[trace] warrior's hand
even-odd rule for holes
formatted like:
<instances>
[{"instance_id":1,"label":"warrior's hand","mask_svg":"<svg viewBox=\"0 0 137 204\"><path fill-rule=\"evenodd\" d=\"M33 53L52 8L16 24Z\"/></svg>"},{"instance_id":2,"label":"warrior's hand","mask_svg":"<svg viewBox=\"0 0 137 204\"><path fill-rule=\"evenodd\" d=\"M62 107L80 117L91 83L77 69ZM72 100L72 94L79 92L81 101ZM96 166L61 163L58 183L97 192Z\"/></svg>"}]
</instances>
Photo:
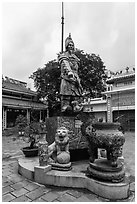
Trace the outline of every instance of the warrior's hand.
<instances>
[{"instance_id":1,"label":"warrior's hand","mask_svg":"<svg viewBox=\"0 0 137 204\"><path fill-rule=\"evenodd\" d=\"M62 153L61 152L60 150L58 151L57 152L57 156Z\"/></svg>"}]
</instances>

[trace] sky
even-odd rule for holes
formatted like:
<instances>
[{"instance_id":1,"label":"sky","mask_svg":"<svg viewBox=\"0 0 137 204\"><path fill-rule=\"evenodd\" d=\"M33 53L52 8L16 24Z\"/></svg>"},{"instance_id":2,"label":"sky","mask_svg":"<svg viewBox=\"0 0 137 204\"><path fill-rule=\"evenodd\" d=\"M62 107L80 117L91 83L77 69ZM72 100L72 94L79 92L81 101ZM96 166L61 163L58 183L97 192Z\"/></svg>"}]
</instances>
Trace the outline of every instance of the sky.
<instances>
[{"instance_id":1,"label":"sky","mask_svg":"<svg viewBox=\"0 0 137 204\"><path fill-rule=\"evenodd\" d=\"M33 89L33 81L29 80L29 76L39 68L43 68L45 64L49 61L57 58L57 53L61 52L61 2L23 2L11 2L5 1L2 5L2 74L4 75L18 80L25 81L29 84L29 87ZM70 32L76 48L84 50L85 53L93 53L100 56L106 68L112 71L117 71L125 69L128 65L130 68L135 67L135 6L134 2L86 2L64 2L64 41Z\"/></svg>"}]
</instances>

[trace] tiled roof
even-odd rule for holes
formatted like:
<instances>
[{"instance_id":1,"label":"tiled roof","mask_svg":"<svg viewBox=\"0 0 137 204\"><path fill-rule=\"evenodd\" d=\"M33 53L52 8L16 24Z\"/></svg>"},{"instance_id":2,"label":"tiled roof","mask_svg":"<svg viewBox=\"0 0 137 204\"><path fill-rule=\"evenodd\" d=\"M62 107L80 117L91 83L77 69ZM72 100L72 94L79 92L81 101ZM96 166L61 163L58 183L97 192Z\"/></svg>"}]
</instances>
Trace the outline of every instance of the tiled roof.
<instances>
[{"instance_id":1,"label":"tiled roof","mask_svg":"<svg viewBox=\"0 0 137 204\"><path fill-rule=\"evenodd\" d=\"M23 108L27 108L42 109L46 109L46 105L43 105L45 104L39 102L35 102L24 100L15 99L7 98L3 97L2 99L2 103L4 106L13 107L19 108L18 107Z\"/></svg>"},{"instance_id":2,"label":"tiled roof","mask_svg":"<svg viewBox=\"0 0 137 204\"><path fill-rule=\"evenodd\" d=\"M8 81L4 81L3 79L2 83L2 87L3 91L5 88L5 90L15 92L24 93L32 95L36 95L36 92L33 91L25 87L26 86L22 84L18 84Z\"/></svg>"},{"instance_id":3,"label":"tiled roof","mask_svg":"<svg viewBox=\"0 0 137 204\"><path fill-rule=\"evenodd\" d=\"M130 72L126 73L127 72L116 75L111 76L111 78L107 79L106 83L107 82L109 84L115 82L113 81L118 81L122 79L133 78L135 77L135 72Z\"/></svg>"}]
</instances>

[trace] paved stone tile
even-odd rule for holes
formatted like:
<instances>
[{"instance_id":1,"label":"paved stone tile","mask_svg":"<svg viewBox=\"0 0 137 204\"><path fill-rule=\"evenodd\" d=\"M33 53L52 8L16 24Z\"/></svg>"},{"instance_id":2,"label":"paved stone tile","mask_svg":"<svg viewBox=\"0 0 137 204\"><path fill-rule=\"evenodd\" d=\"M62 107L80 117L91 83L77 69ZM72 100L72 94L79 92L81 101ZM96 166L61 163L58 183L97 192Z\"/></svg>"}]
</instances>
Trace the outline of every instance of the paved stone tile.
<instances>
[{"instance_id":1,"label":"paved stone tile","mask_svg":"<svg viewBox=\"0 0 137 204\"><path fill-rule=\"evenodd\" d=\"M12 202L31 202L31 199L30 199L24 195L21 196L12 200Z\"/></svg>"},{"instance_id":2,"label":"paved stone tile","mask_svg":"<svg viewBox=\"0 0 137 204\"><path fill-rule=\"evenodd\" d=\"M3 160L2 163L3 166L8 165L15 163L15 160ZM17 162L17 161L16 160L16 162Z\"/></svg>"},{"instance_id":3,"label":"paved stone tile","mask_svg":"<svg viewBox=\"0 0 137 204\"><path fill-rule=\"evenodd\" d=\"M16 183L10 186L16 190L24 187L28 185L30 183L27 181L23 181Z\"/></svg>"},{"instance_id":4,"label":"paved stone tile","mask_svg":"<svg viewBox=\"0 0 137 204\"><path fill-rule=\"evenodd\" d=\"M56 199L53 201L51 202L62 202Z\"/></svg>"},{"instance_id":5,"label":"paved stone tile","mask_svg":"<svg viewBox=\"0 0 137 204\"><path fill-rule=\"evenodd\" d=\"M111 200L107 199L106 199L97 195L93 193L87 189L82 189L83 196L87 198L86 200L90 200L90 202L108 202ZM87 201L86 201L84 202L89 202Z\"/></svg>"},{"instance_id":6,"label":"paved stone tile","mask_svg":"<svg viewBox=\"0 0 137 204\"><path fill-rule=\"evenodd\" d=\"M80 197L75 200L75 202L99 202L95 200L96 201L92 200L91 200L84 195Z\"/></svg>"},{"instance_id":7,"label":"paved stone tile","mask_svg":"<svg viewBox=\"0 0 137 204\"><path fill-rule=\"evenodd\" d=\"M14 190L12 187L8 186L4 187L2 189L2 194L5 194L10 192Z\"/></svg>"},{"instance_id":8,"label":"paved stone tile","mask_svg":"<svg viewBox=\"0 0 137 204\"><path fill-rule=\"evenodd\" d=\"M86 189L83 189L82 191L84 196L88 199L93 202L93 201L98 202L108 202L111 200L107 199L106 199L97 195Z\"/></svg>"},{"instance_id":9,"label":"paved stone tile","mask_svg":"<svg viewBox=\"0 0 137 204\"><path fill-rule=\"evenodd\" d=\"M99 196L97 197L98 201L99 202L110 202L110 199L104 198Z\"/></svg>"},{"instance_id":10,"label":"paved stone tile","mask_svg":"<svg viewBox=\"0 0 137 204\"><path fill-rule=\"evenodd\" d=\"M58 198L57 199L58 201L63 202L76 202L76 198L73 196L69 194L66 193L64 194Z\"/></svg>"},{"instance_id":11,"label":"paved stone tile","mask_svg":"<svg viewBox=\"0 0 137 204\"><path fill-rule=\"evenodd\" d=\"M2 196L2 202L8 202L14 199L16 197L14 196L9 193Z\"/></svg>"},{"instance_id":12,"label":"paved stone tile","mask_svg":"<svg viewBox=\"0 0 137 204\"><path fill-rule=\"evenodd\" d=\"M37 198L36 200L33 200L33 202L44 202L46 201L41 198Z\"/></svg>"},{"instance_id":13,"label":"paved stone tile","mask_svg":"<svg viewBox=\"0 0 137 204\"><path fill-rule=\"evenodd\" d=\"M41 198L45 200L46 201L51 202L59 197L59 194L54 192L49 192L45 194L41 197Z\"/></svg>"},{"instance_id":14,"label":"paved stone tile","mask_svg":"<svg viewBox=\"0 0 137 204\"><path fill-rule=\"evenodd\" d=\"M78 190L70 189L72 190L68 190L67 193L77 198L83 195L83 194L82 190Z\"/></svg>"},{"instance_id":15,"label":"paved stone tile","mask_svg":"<svg viewBox=\"0 0 137 204\"><path fill-rule=\"evenodd\" d=\"M53 186L52 189L50 188L53 193L58 193L56 194L62 195L68 192L68 188L62 187L57 187Z\"/></svg>"},{"instance_id":16,"label":"paved stone tile","mask_svg":"<svg viewBox=\"0 0 137 204\"><path fill-rule=\"evenodd\" d=\"M52 191L52 187L47 186L43 185L44 186L40 185L40 188L43 189L44 194L49 192Z\"/></svg>"},{"instance_id":17,"label":"paved stone tile","mask_svg":"<svg viewBox=\"0 0 137 204\"><path fill-rule=\"evenodd\" d=\"M10 169L18 167L18 163L17 162L9 164L9 168L12 168Z\"/></svg>"},{"instance_id":18,"label":"paved stone tile","mask_svg":"<svg viewBox=\"0 0 137 204\"><path fill-rule=\"evenodd\" d=\"M44 192L42 188L38 188L26 194L26 196L32 200L32 201L35 200L40 197L44 194Z\"/></svg>"},{"instance_id":19,"label":"paved stone tile","mask_svg":"<svg viewBox=\"0 0 137 204\"><path fill-rule=\"evenodd\" d=\"M13 182L12 181L8 181L8 180L3 182L3 178L2 180L2 187L5 187L13 184Z\"/></svg>"},{"instance_id":20,"label":"paved stone tile","mask_svg":"<svg viewBox=\"0 0 137 204\"><path fill-rule=\"evenodd\" d=\"M4 166L3 166L2 170L2 174L6 171L11 171L11 167L8 165ZM4 175L3 174L3 176L4 176Z\"/></svg>"},{"instance_id":21,"label":"paved stone tile","mask_svg":"<svg viewBox=\"0 0 137 204\"><path fill-rule=\"evenodd\" d=\"M17 163L14 165L15 164L11 165L13 164L9 165L11 170L15 170L18 169L18 164Z\"/></svg>"},{"instance_id":22,"label":"paved stone tile","mask_svg":"<svg viewBox=\"0 0 137 204\"><path fill-rule=\"evenodd\" d=\"M30 183L27 185L23 187L29 191L32 191L40 187L38 186L40 185L38 185L34 183Z\"/></svg>"},{"instance_id":23,"label":"paved stone tile","mask_svg":"<svg viewBox=\"0 0 137 204\"><path fill-rule=\"evenodd\" d=\"M17 197L21 196L28 193L28 190L27 190L23 188L21 188L21 189L13 191L12 194Z\"/></svg>"},{"instance_id":24,"label":"paved stone tile","mask_svg":"<svg viewBox=\"0 0 137 204\"><path fill-rule=\"evenodd\" d=\"M2 176L2 182L6 182L8 180L7 176Z\"/></svg>"},{"instance_id":25,"label":"paved stone tile","mask_svg":"<svg viewBox=\"0 0 137 204\"><path fill-rule=\"evenodd\" d=\"M14 170L14 172L18 172L18 167L17 162L14 166L14 164L12 165L11 163L10 168L10 169L13 173Z\"/></svg>"},{"instance_id":26,"label":"paved stone tile","mask_svg":"<svg viewBox=\"0 0 137 204\"><path fill-rule=\"evenodd\" d=\"M24 178L22 176L17 173L14 173L11 175L7 177L13 178L17 178L17 177L21 179L22 178Z\"/></svg>"},{"instance_id":27,"label":"paved stone tile","mask_svg":"<svg viewBox=\"0 0 137 204\"><path fill-rule=\"evenodd\" d=\"M14 175L10 175L9 174L8 179L14 183L16 183L24 180L25 179L21 176L17 174L16 175L12 176Z\"/></svg>"},{"instance_id":28,"label":"paved stone tile","mask_svg":"<svg viewBox=\"0 0 137 204\"><path fill-rule=\"evenodd\" d=\"M3 165L2 168L4 170L10 170L11 168L10 164L6 165Z\"/></svg>"},{"instance_id":29,"label":"paved stone tile","mask_svg":"<svg viewBox=\"0 0 137 204\"><path fill-rule=\"evenodd\" d=\"M2 162L2 170L5 169L10 168L8 166L10 165L7 165L3 164L3 160Z\"/></svg>"},{"instance_id":30,"label":"paved stone tile","mask_svg":"<svg viewBox=\"0 0 137 204\"><path fill-rule=\"evenodd\" d=\"M18 162L16 161L12 162L14 163L8 164L12 167L18 166Z\"/></svg>"},{"instance_id":31,"label":"paved stone tile","mask_svg":"<svg viewBox=\"0 0 137 204\"><path fill-rule=\"evenodd\" d=\"M7 176L11 175L12 172L8 170L3 170L2 173L3 176Z\"/></svg>"},{"instance_id":32,"label":"paved stone tile","mask_svg":"<svg viewBox=\"0 0 137 204\"><path fill-rule=\"evenodd\" d=\"M88 193L84 194L85 197L91 201L97 202L101 201L98 196L92 193Z\"/></svg>"}]
</instances>

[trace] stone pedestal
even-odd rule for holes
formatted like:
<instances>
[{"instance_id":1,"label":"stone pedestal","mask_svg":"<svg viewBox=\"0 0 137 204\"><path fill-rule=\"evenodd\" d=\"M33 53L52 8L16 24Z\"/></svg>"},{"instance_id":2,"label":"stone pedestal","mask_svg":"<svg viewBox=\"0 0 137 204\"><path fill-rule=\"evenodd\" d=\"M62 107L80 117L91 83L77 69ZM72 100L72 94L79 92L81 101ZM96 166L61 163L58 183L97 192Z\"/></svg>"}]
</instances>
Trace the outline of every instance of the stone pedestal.
<instances>
[{"instance_id":1,"label":"stone pedestal","mask_svg":"<svg viewBox=\"0 0 137 204\"><path fill-rule=\"evenodd\" d=\"M50 185L57 186L60 188L61 186L69 188L82 188L87 189L95 194L104 198L110 199L114 201L115 200L120 200L128 198L129 194L129 189L130 185L129 182L129 178L125 174L125 179L121 182L117 183L107 182L97 180L92 178L88 178L85 174L84 172L86 171L88 165L89 165L87 161L83 162L74 162L71 170L67 172L65 171L59 171L53 170L51 165L43 166L39 166L38 156L34 159L30 158L20 158L18 161L18 170L21 175L38 183L45 185Z\"/></svg>"},{"instance_id":2,"label":"stone pedestal","mask_svg":"<svg viewBox=\"0 0 137 204\"><path fill-rule=\"evenodd\" d=\"M75 156L75 159L71 158L69 158L73 160L71 161L77 160L81 160L80 155L76 155L74 152L74 150L77 150L78 153L78 150L85 150L82 152L86 152L86 153L85 157L82 154L82 158L83 158L87 157L86 159L88 159L87 148L88 150L88 143L85 137L82 135L81 130L81 126L82 122L81 121L76 119L77 118L70 116L71 117L61 116L59 117L51 117L47 119L46 118L47 134L47 138L46 138L49 145L53 143L55 140L55 136L57 128L62 127L62 126L67 128L70 131L69 136L69 146L70 154ZM72 154L71 151L71 150L73 150Z\"/></svg>"},{"instance_id":3,"label":"stone pedestal","mask_svg":"<svg viewBox=\"0 0 137 204\"><path fill-rule=\"evenodd\" d=\"M89 177L94 178L98 180L110 182L116 183L121 182L124 180L125 175L125 171L123 163L119 161L116 163L118 163L117 167L112 167L107 159L96 159L94 163L90 163L87 169L87 171L86 175Z\"/></svg>"}]
</instances>

